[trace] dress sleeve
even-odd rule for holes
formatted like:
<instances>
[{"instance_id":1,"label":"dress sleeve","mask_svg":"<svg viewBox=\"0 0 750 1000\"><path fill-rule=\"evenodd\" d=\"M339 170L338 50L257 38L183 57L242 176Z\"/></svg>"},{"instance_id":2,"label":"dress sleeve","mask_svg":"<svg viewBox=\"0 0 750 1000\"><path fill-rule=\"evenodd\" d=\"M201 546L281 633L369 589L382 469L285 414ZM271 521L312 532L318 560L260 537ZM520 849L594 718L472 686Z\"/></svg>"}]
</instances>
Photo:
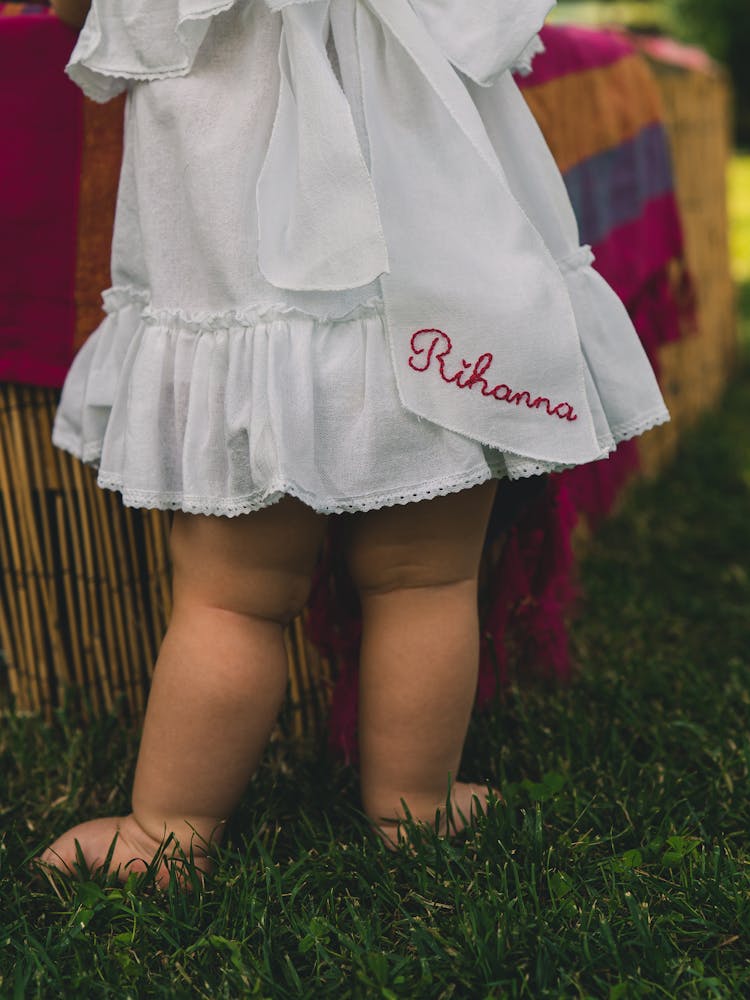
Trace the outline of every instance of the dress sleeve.
<instances>
[{"instance_id":1,"label":"dress sleeve","mask_svg":"<svg viewBox=\"0 0 750 1000\"><path fill-rule=\"evenodd\" d=\"M93 0L91 8L66 68L66 73L91 99L103 103L125 91L131 81L157 79L187 75L191 69L196 55L206 35L211 19L239 3L250 4L256 0Z\"/></svg>"}]
</instances>

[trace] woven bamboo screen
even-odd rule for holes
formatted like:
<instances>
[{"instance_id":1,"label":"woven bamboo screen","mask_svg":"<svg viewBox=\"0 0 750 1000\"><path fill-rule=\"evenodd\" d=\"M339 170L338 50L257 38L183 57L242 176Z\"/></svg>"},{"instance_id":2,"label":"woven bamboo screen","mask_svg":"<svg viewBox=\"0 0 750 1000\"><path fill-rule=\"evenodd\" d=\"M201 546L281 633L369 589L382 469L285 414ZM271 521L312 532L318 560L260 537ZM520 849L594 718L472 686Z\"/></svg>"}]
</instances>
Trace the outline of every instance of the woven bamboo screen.
<instances>
[{"instance_id":1,"label":"woven bamboo screen","mask_svg":"<svg viewBox=\"0 0 750 1000\"><path fill-rule=\"evenodd\" d=\"M51 445L51 432L58 394L55 390L0 384L0 646L6 663L2 687L11 692L16 710L50 713L68 687L85 692L86 709L97 714L122 705L132 717L142 713L152 668L171 608L168 542L170 515L164 512L124 509L117 494L97 488L94 471ZM290 696L284 719L291 732L297 735L321 731L330 682L330 665L322 662L306 639L301 618L288 629L286 639L290 665Z\"/></svg>"},{"instance_id":2,"label":"woven bamboo screen","mask_svg":"<svg viewBox=\"0 0 750 1000\"><path fill-rule=\"evenodd\" d=\"M168 514L123 509L118 496L96 488L94 473L50 444L51 426L57 399L56 391L0 383L0 650L4 664L0 680L0 701L12 694L16 710L50 714L68 686L85 693L86 703L95 714L120 704L133 717L142 713L151 670L170 612ZM735 341L733 294L728 262L724 174L728 153L729 94L723 77L655 68L664 98L691 267L699 295L699 332L665 349L662 362L668 401L675 419L672 424L648 433L641 446L645 471L653 473L671 457L681 430L718 399L732 365ZM288 733L300 736L321 732L331 684L332 667L318 655L305 636L301 618L287 632L291 682L289 701L283 719Z\"/></svg>"},{"instance_id":3,"label":"woven bamboo screen","mask_svg":"<svg viewBox=\"0 0 750 1000\"><path fill-rule=\"evenodd\" d=\"M133 717L142 713L151 672L171 609L168 540L171 515L163 512L124 509L117 494L97 488L94 471L51 445L51 433L58 392L6 383L0 386L0 645L5 662L0 687L12 693L15 709L49 714L69 687L85 693L84 709L97 714L121 706ZM290 694L283 720L291 734L300 736L322 730L330 682L330 665L322 661L305 637L301 618L288 629L286 639L290 665Z\"/></svg>"}]
</instances>

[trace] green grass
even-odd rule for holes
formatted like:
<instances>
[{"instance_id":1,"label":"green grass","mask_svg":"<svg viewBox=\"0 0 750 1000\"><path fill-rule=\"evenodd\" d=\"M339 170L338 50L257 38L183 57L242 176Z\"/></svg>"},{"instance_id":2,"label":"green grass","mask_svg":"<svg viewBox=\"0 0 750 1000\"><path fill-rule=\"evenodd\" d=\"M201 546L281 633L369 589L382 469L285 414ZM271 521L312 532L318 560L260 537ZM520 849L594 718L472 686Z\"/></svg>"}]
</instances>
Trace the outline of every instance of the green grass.
<instances>
[{"instance_id":1,"label":"green grass","mask_svg":"<svg viewBox=\"0 0 750 1000\"><path fill-rule=\"evenodd\" d=\"M371 838L358 812L355 776L312 747L299 760L275 743L232 825L231 836L210 885L187 894L151 890L148 875L119 888L100 878L41 889L28 877L27 860L53 835L85 816L126 808L136 740L113 719L81 730L73 713L61 712L52 728L10 715L0 735L0 996L5 997L464 997L731 997L750 993L750 502L750 377L746 372L729 392L724 407L688 438L671 474L634 492L620 517L605 525L593 542L583 571L586 599L573 637L581 674L567 690L528 684L511 688L504 703L472 725L466 753L466 775L496 780L507 796L463 846L421 837L414 855L390 855Z\"/></svg>"}]
</instances>

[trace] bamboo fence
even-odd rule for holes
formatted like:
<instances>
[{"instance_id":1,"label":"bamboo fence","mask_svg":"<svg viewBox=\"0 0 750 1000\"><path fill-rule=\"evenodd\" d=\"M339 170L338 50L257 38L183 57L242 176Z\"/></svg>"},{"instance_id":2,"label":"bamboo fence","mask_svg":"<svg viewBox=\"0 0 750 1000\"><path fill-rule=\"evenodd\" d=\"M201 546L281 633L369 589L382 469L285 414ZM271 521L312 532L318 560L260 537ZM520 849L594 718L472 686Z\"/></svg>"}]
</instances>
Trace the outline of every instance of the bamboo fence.
<instances>
[{"instance_id":1,"label":"bamboo fence","mask_svg":"<svg viewBox=\"0 0 750 1000\"><path fill-rule=\"evenodd\" d=\"M17 711L40 713L48 719L68 689L82 697L83 711L94 714L119 709L130 718L141 716L152 668L170 613L169 514L123 508L118 495L97 488L93 471L51 445L51 431L58 391L0 383L0 703L12 701ZM681 433L698 415L716 403L731 370L735 352L734 300L728 260L724 174L728 155L729 92L724 77L668 69L657 65L654 69L663 95L686 237L688 261L697 286L699 305L698 333L666 347L661 354L665 388L674 423L648 433L640 449L645 472L653 475L673 454ZM286 632L290 670L290 694L281 724L288 735L301 738L322 732L335 667L319 655L306 636L304 618L298 618Z\"/></svg>"},{"instance_id":2,"label":"bamboo fence","mask_svg":"<svg viewBox=\"0 0 750 1000\"><path fill-rule=\"evenodd\" d=\"M168 512L125 509L117 494L97 488L94 471L50 444L58 391L6 383L0 384L0 640L5 676L0 679L0 689L11 694L16 711L42 713L48 720L68 688L84 694L83 711L98 714L119 709L132 718L141 716L154 661L171 611ZM322 730L331 678L331 665L322 661L306 637L302 617L287 629L286 642L290 668L290 694L282 720L287 733L300 738Z\"/></svg>"}]
</instances>

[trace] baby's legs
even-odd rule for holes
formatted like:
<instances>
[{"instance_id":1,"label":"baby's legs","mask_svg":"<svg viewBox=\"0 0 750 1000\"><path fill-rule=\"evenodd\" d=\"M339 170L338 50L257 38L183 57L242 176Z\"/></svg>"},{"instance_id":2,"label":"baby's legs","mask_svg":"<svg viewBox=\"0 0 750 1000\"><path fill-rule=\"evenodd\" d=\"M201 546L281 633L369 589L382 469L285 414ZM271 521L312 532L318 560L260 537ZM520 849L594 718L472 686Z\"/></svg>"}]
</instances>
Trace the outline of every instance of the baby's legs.
<instances>
[{"instance_id":1,"label":"baby's legs","mask_svg":"<svg viewBox=\"0 0 750 1000\"><path fill-rule=\"evenodd\" d=\"M120 833L111 866L124 868L135 857L150 861L165 835L173 834L180 849L189 856L191 847L201 867L209 844L221 838L222 826L234 809L262 755L283 698L287 680L287 664L282 627L304 606L325 520L295 500L287 499L261 512L229 519L176 513L172 527L173 611L155 668L136 771L132 815L84 823L60 837L41 859L59 867L73 868L76 838L90 867L101 865L116 831ZM168 873L162 868L159 881L164 882Z\"/></svg>"},{"instance_id":2,"label":"baby's legs","mask_svg":"<svg viewBox=\"0 0 750 1000\"><path fill-rule=\"evenodd\" d=\"M420 503L389 508L353 516L349 542L349 564L362 603L363 631L360 665L360 738L362 799L367 814L387 833L404 814L402 798L416 821L434 822L437 807L444 811L449 784L457 773L476 689L479 654L477 580L480 558L496 484L491 482L473 489ZM487 792L481 787L454 784L452 803L469 818L475 793L483 805Z\"/></svg>"}]
</instances>

